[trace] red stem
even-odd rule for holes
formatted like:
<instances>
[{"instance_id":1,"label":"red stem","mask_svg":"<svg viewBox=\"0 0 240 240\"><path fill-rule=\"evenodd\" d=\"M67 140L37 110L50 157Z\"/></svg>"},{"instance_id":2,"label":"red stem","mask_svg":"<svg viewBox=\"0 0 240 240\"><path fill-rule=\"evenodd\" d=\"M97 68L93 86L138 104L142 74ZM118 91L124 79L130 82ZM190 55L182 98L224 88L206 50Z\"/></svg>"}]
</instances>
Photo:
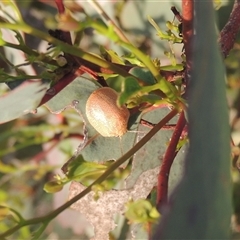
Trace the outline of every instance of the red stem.
<instances>
[{"instance_id":1,"label":"red stem","mask_svg":"<svg viewBox=\"0 0 240 240\"><path fill-rule=\"evenodd\" d=\"M186 124L186 120L184 114L184 112L182 111L179 118L174 131L168 147L164 157L161 165L160 170L158 177L157 194L157 205L159 210L162 206L164 204L167 202L168 188L168 181L170 169L177 153L176 148L184 128Z\"/></svg>"},{"instance_id":2,"label":"red stem","mask_svg":"<svg viewBox=\"0 0 240 240\"><path fill-rule=\"evenodd\" d=\"M185 50L186 58L186 71L185 78L186 84L188 81L188 77L191 67L191 53L192 45L193 25L193 0L182 0L182 12L183 22L182 20L183 27L182 31L183 37L183 42Z\"/></svg>"},{"instance_id":3,"label":"red stem","mask_svg":"<svg viewBox=\"0 0 240 240\"><path fill-rule=\"evenodd\" d=\"M186 57L186 61L187 73L190 71L191 67L191 53L193 29L193 0L182 0L182 5L183 29L183 40L185 51ZM189 74L186 74L185 78L187 78L187 75Z\"/></svg>"},{"instance_id":4,"label":"red stem","mask_svg":"<svg viewBox=\"0 0 240 240\"><path fill-rule=\"evenodd\" d=\"M77 75L72 73L69 73L59 80L54 86L49 89L42 99L38 106L40 106L44 104L49 101L49 100L55 96L69 84L75 79L76 79Z\"/></svg>"},{"instance_id":5,"label":"red stem","mask_svg":"<svg viewBox=\"0 0 240 240\"><path fill-rule=\"evenodd\" d=\"M61 14L65 12L65 8L62 0L55 0L56 6L57 4L58 12Z\"/></svg>"},{"instance_id":6,"label":"red stem","mask_svg":"<svg viewBox=\"0 0 240 240\"><path fill-rule=\"evenodd\" d=\"M184 43L188 45L187 43L189 43L192 37L193 29L193 0L182 0L182 9L183 27L183 33ZM186 45L185 47L187 47Z\"/></svg>"},{"instance_id":7,"label":"red stem","mask_svg":"<svg viewBox=\"0 0 240 240\"><path fill-rule=\"evenodd\" d=\"M81 65L79 68L74 71L63 76L54 86L49 89L43 98L39 105L40 106L48 101L55 96L69 84L77 77L82 75L82 74L86 72L91 75L94 79L99 81L99 82L103 87L107 84L103 81L99 80L99 76L95 73L97 72L106 73L115 73L109 69L103 69L96 65L86 61L84 63L89 67L85 67L85 65ZM160 73L169 81L174 81L174 78L183 75L182 72L161 71ZM116 64L119 68L120 67L128 72L133 66L128 66Z\"/></svg>"},{"instance_id":8,"label":"red stem","mask_svg":"<svg viewBox=\"0 0 240 240\"><path fill-rule=\"evenodd\" d=\"M159 210L163 204L167 202L168 190L168 179L170 170L175 157L177 153L176 148L178 143L181 136L184 132L184 128L186 124L186 120L183 111L182 111L179 118L175 129L164 157L160 170L158 177L157 194L157 205ZM189 73L191 69L191 50L192 46L193 26L193 0L182 0L182 9L183 39L186 57L186 69L184 78L188 84Z\"/></svg>"},{"instance_id":9,"label":"red stem","mask_svg":"<svg viewBox=\"0 0 240 240\"><path fill-rule=\"evenodd\" d=\"M224 57L228 57L227 56L232 48L236 39L237 33L239 32L240 28L240 0L235 0L235 2L231 13L229 19L227 23L221 31L219 41L222 52Z\"/></svg>"},{"instance_id":10,"label":"red stem","mask_svg":"<svg viewBox=\"0 0 240 240\"><path fill-rule=\"evenodd\" d=\"M64 14L65 10L64 3L63 5L63 0L55 0L55 3L58 9L59 14ZM64 36L65 42L69 44L70 45L72 45L72 42L70 32L67 31L67 32L62 31Z\"/></svg>"}]
</instances>

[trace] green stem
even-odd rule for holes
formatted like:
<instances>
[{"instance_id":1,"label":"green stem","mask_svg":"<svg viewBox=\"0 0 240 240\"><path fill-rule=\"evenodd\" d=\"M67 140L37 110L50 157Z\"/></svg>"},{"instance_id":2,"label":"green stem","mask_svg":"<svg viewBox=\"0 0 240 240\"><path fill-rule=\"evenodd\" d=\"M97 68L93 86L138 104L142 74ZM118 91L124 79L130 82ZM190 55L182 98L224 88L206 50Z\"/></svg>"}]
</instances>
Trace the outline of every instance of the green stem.
<instances>
[{"instance_id":1,"label":"green stem","mask_svg":"<svg viewBox=\"0 0 240 240\"><path fill-rule=\"evenodd\" d=\"M160 75L160 71L156 68L150 57L145 55L144 53L137 48L135 47L131 44L121 41L120 40L120 44L134 54L139 60L143 62L143 63L148 69L152 74L159 84L159 88L162 92L166 94L167 97L171 100L177 99L176 98L176 90L174 86L166 80Z\"/></svg>"},{"instance_id":2,"label":"green stem","mask_svg":"<svg viewBox=\"0 0 240 240\"><path fill-rule=\"evenodd\" d=\"M0 234L0 239L2 239L12 234L24 226L48 222L56 217L62 212L80 199L84 197L86 195L91 192L93 186L101 183L105 180L106 180L109 175L126 161L132 156L143 146L158 132L161 128L175 116L178 112L176 109L174 109L149 131L138 143L120 158L118 160L108 167L106 171L90 185L84 190L80 193L64 204L55 210L48 214L42 217L30 219L25 221L23 221L18 224L12 228L8 230L2 234Z\"/></svg>"},{"instance_id":3,"label":"green stem","mask_svg":"<svg viewBox=\"0 0 240 240\"><path fill-rule=\"evenodd\" d=\"M61 48L65 52L81 58L88 61L93 63L101 67L112 70L114 72L119 74L124 77L132 76L130 74L121 68L94 55L84 51L81 49L71 45L65 43L37 29L34 29L30 26L24 23L13 24L0 22L0 28L4 28L14 30L19 30L24 32L35 36L45 40ZM176 91L175 87L161 76L158 69L157 69L148 55L146 58L145 54L131 44L120 40L118 36L110 31L108 30L112 30L106 27L106 26L95 21L86 21L85 23L81 23L81 27L84 28L90 26L94 28L101 33L105 35L115 42L117 42L124 47L134 54L139 60L143 62L145 66L149 69L155 78L159 83L160 90L165 93L168 98L173 101L176 99Z\"/></svg>"},{"instance_id":4,"label":"green stem","mask_svg":"<svg viewBox=\"0 0 240 240\"><path fill-rule=\"evenodd\" d=\"M81 49L63 42L53 37L46 33L32 27L24 23L13 24L9 23L0 22L0 28L4 28L14 30L18 30L27 33L51 43L59 47L61 50L74 56L79 57L85 60L93 63L103 68L109 69L125 77L131 76L130 74L121 68L94 55L90 53L86 52Z\"/></svg>"},{"instance_id":5,"label":"green stem","mask_svg":"<svg viewBox=\"0 0 240 240\"><path fill-rule=\"evenodd\" d=\"M88 0L88 1L105 20L108 24L109 25L113 27L116 34L118 35L119 39L120 39L125 42L129 42L129 40L127 38L121 30L111 19L101 6L96 0Z\"/></svg>"},{"instance_id":6,"label":"green stem","mask_svg":"<svg viewBox=\"0 0 240 240\"><path fill-rule=\"evenodd\" d=\"M54 60L49 57L46 56L42 54L41 56L37 51L35 51L25 45L20 45L14 44L7 42L5 42L4 46L7 47L13 48L19 50L23 51L25 53L30 56L41 57L41 60L46 63L59 67L58 63Z\"/></svg>"},{"instance_id":7,"label":"green stem","mask_svg":"<svg viewBox=\"0 0 240 240\"><path fill-rule=\"evenodd\" d=\"M49 223L50 222L44 222L40 228L34 233L33 234L33 238L31 239L39 239L39 238L42 234L43 232L47 227Z\"/></svg>"},{"instance_id":8,"label":"green stem","mask_svg":"<svg viewBox=\"0 0 240 240\"><path fill-rule=\"evenodd\" d=\"M165 93L167 97L171 100L175 100L176 98L176 91L175 87L161 76L160 73L159 69L155 66L150 57L145 55L144 53L130 43L128 42L122 41L117 35L112 33L109 28L108 28L104 25L96 21L92 21L91 19L88 21L83 22L85 23L81 23L81 27L83 28L90 27L90 26L97 30L101 34L106 36L112 40L112 41L116 42L123 47L128 50L132 53L147 67L159 84L159 87L161 91Z\"/></svg>"}]
</instances>

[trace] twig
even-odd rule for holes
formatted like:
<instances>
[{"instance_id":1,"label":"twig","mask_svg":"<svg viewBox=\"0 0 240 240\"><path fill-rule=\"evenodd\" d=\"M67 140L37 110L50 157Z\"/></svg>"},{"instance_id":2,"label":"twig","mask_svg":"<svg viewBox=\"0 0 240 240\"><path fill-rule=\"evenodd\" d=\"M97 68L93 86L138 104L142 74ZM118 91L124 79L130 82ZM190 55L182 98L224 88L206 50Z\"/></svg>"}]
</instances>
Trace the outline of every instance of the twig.
<instances>
[{"instance_id":1,"label":"twig","mask_svg":"<svg viewBox=\"0 0 240 240\"><path fill-rule=\"evenodd\" d=\"M166 152L162 163L158 177L157 194L157 204L159 211L163 204L167 203L168 187L168 179L171 166L177 153L176 148L180 137L183 133L184 127L186 123L184 112L182 111L178 120L177 124ZM182 0L182 11L183 35L183 39L186 57L186 67L184 77L187 84L188 82L189 75L191 68L191 49L192 45L193 23L193 0Z\"/></svg>"},{"instance_id":2,"label":"twig","mask_svg":"<svg viewBox=\"0 0 240 240\"><path fill-rule=\"evenodd\" d=\"M227 23L221 31L220 36L218 41L220 45L222 53L225 59L227 57L230 51L233 47L234 43L236 39L237 33L239 32L240 28L240 0L235 0L232 11L230 15L229 19Z\"/></svg>"},{"instance_id":3,"label":"twig","mask_svg":"<svg viewBox=\"0 0 240 240\"><path fill-rule=\"evenodd\" d=\"M193 0L182 0L182 15L183 19L182 23L183 23L182 29L183 41L185 50L186 58L186 70L185 79L187 83L188 73L190 72L191 66L191 51L192 45L193 27Z\"/></svg>"},{"instance_id":4,"label":"twig","mask_svg":"<svg viewBox=\"0 0 240 240\"><path fill-rule=\"evenodd\" d=\"M57 4L58 12L61 14L65 12L65 8L62 0L55 0L56 6Z\"/></svg>"},{"instance_id":5,"label":"twig","mask_svg":"<svg viewBox=\"0 0 240 240\"><path fill-rule=\"evenodd\" d=\"M11 235L22 227L35 224L39 224L47 222L48 223L66 209L70 207L71 205L79 200L92 191L92 187L97 184L101 183L115 170L127 160L134 154L145 144L168 122L177 114L177 110L175 109L174 109L167 115L152 129L131 149L115 162L107 168L107 170L98 178L84 190L71 199L61 206L48 214L44 216L27 220L21 222L16 224L15 226L0 234L0 239L3 239Z\"/></svg>"},{"instance_id":6,"label":"twig","mask_svg":"<svg viewBox=\"0 0 240 240\"><path fill-rule=\"evenodd\" d=\"M105 19L107 23L113 27L116 33L121 40L125 42L129 43L129 41L122 31L121 30L112 20L97 1L93 0L88 0L88 1L95 9L103 18L104 19Z\"/></svg>"},{"instance_id":7,"label":"twig","mask_svg":"<svg viewBox=\"0 0 240 240\"><path fill-rule=\"evenodd\" d=\"M169 174L172 164L177 153L176 148L184 128L186 124L186 120L184 114L184 112L182 111L179 118L174 131L168 147L164 157L161 165L160 170L158 177L157 194L157 206L160 211L162 206L162 205L166 203L167 202L168 188L168 184Z\"/></svg>"},{"instance_id":8,"label":"twig","mask_svg":"<svg viewBox=\"0 0 240 240\"><path fill-rule=\"evenodd\" d=\"M59 14L64 14L65 10L64 3L63 5L63 0L55 0L56 5L58 9ZM62 31L64 36L65 42L71 45L72 45L72 42L70 32L66 32Z\"/></svg>"},{"instance_id":9,"label":"twig","mask_svg":"<svg viewBox=\"0 0 240 240\"><path fill-rule=\"evenodd\" d=\"M141 124L146 127L152 128L157 124L155 124L143 119L140 120L140 124ZM167 130L171 129L175 129L176 125L177 124L167 124L163 126L162 129L169 129Z\"/></svg>"},{"instance_id":10,"label":"twig","mask_svg":"<svg viewBox=\"0 0 240 240\"><path fill-rule=\"evenodd\" d=\"M183 19L181 15L178 10L177 10L175 6L172 6L171 9L174 15L178 20L181 24L183 20Z\"/></svg>"},{"instance_id":11,"label":"twig","mask_svg":"<svg viewBox=\"0 0 240 240\"><path fill-rule=\"evenodd\" d=\"M44 104L54 97L55 96L69 84L77 77L74 73L69 73L60 79L54 86L49 89L42 99L38 106L40 106Z\"/></svg>"}]
</instances>

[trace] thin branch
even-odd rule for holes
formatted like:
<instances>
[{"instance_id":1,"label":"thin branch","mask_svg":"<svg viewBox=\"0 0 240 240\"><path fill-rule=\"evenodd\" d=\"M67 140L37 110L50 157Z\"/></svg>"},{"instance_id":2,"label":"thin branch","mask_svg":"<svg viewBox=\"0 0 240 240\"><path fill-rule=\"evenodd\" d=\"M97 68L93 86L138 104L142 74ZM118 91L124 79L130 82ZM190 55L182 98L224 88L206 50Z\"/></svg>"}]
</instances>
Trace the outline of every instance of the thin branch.
<instances>
[{"instance_id":1,"label":"thin branch","mask_svg":"<svg viewBox=\"0 0 240 240\"><path fill-rule=\"evenodd\" d=\"M190 72L191 66L191 51L192 45L193 27L193 0L182 0L182 12L183 22L182 20L183 25L182 29L184 48L185 48L186 60L186 74L185 78L188 78L188 73Z\"/></svg>"},{"instance_id":2,"label":"thin branch","mask_svg":"<svg viewBox=\"0 0 240 240\"><path fill-rule=\"evenodd\" d=\"M54 86L49 89L48 90L42 99L38 106L40 106L44 104L54 97L55 96L69 84L77 77L74 73L69 73L60 79Z\"/></svg>"},{"instance_id":3,"label":"thin branch","mask_svg":"<svg viewBox=\"0 0 240 240\"><path fill-rule=\"evenodd\" d=\"M164 125L168 122L178 113L176 109L174 109L167 115L152 129L131 149L115 162L111 165L109 166L105 172L83 191L61 206L48 214L44 216L27 220L21 222L1 234L0 235L0 239L3 239L11 235L18 230L25 226L42 223L49 222L57 216L62 212L71 206L71 205L79 200L92 191L92 187L97 184L99 184L106 180L109 175L120 166L134 154L153 137Z\"/></svg>"},{"instance_id":4,"label":"thin branch","mask_svg":"<svg viewBox=\"0 0 240 240\"><path fill-rule=\"evenodd\" d=\"M63 2L63 0L55 0L55 3L58 9L59 14L64 14L65 12L65 8ZM65 42L71 45L72 45L72 43L71 36L69 30L68 32L62 31L64 36Z\"/></svg>"},{"instance_id":5,"label":"thin branch","mask_svg":"<svg viewBox=\"0 0 240 240\"><path fill-rule=\"evenodd\" d=\"M162 205L166 203L167 201L168 189L168 185L169 173L173 162L177 153L176 148L177 150L177 145L178 143L184 128L186 124L186 121L183 110L181 113L174 131L168 147L164 157L161 165L160 170L158 177L157 192L157 203L158 209L161 209Z\"/></svg>"},{"instance_id":6,"label":"thin branch","mask_svg":"<svg viewBox=\"0 0 240 240\"><path fill-rule=\"evenodd\" d=\"M177 153L176 148L182 133L186 124L185 116L183 111L182 111L178 120L177 124L166 152L163 160L158 177L157 194L157 205L159 210L167 201L168 191L168 179L170 170L175 157ZM186 67L184 77L187 83L188 83L189 74L192 66L191 61L192 35L193 37L193 0L182 0L182 18L181 18L183 26L183 33L182 31L183 37L184 46L186 57Z\"/></svg>"},{"instance_id":7,"label":"thin branch","mask_svg":"<svg viewBox=\"0 0 240 240\"><path fill-rule=\"evenodd\" d=\"M227 57L230 51L233 47L234 43L236 39L237 33L239 32L240 28L240 0L235 0L232 11L230 15L229 19L227 23L222 30L220 34L219 41L218 39L221 49L222 53L225 59Z\"/></svg>"},{"instance_id":8,"label":"thin branch","mask_svg":"<svg viewBox=\"0 0 240 240\"><path fill-rule=\"evenodd\" d=\"M116 33L121 40L125 42L129 43L129 41L122 31L112 20L104 10L99 3L95 0L88 0L88 1L95 9L103 18L107 23L109 25L113 27Z\"/></svg>"},{"instance_id":9,"label":"thin branch","mask_svg":"<svg viewBox=\"0 0 240 240\"><path fill-rule=\"evenodd\" d=\"M57 4L58 12L61 14L65 12L65 8L63 2L63 0L55 0L56 6Z\"/></svg>"}]
</instances>

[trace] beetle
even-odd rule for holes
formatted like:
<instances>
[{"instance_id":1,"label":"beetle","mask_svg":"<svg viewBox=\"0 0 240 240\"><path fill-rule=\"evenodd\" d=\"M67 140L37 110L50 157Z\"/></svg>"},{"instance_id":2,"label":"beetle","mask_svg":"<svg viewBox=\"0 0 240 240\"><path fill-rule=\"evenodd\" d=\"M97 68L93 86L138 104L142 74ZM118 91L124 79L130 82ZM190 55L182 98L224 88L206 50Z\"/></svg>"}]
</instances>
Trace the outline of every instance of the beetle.
<instances>
[{"instance_id":1,"label":"beetle","mask_svg":"<svg viewBox=\"0 0 240 240\"><path fill-rule=\"evenodd\" d=\"M98 132L105 137L119 137L123 135L127 132L127 126L130 114L126 106L119 107L117 104L118 93L110 87L103 87L94 91L89 97L86 104L86 116L90 123L95 129Z\"/></svg>"}]
</instances>

